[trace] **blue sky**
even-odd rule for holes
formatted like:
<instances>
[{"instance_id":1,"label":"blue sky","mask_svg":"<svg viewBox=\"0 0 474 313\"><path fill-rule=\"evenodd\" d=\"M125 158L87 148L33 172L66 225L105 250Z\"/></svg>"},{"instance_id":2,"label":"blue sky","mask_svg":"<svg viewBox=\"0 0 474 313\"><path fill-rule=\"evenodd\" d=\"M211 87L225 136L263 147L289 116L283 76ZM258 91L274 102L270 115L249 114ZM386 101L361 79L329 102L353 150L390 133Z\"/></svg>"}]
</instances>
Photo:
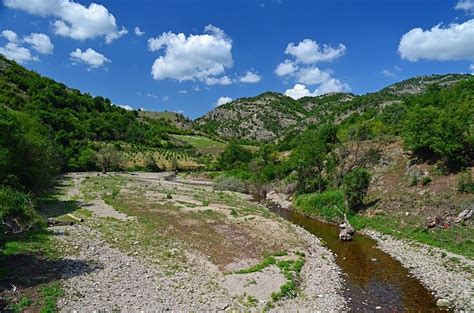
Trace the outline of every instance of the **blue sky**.
<instances>
[{"instance_id":1,"label":"blue sky","mask_svg":"<svg viewBox=\"0 0 474 313\"><path fill-rule=\"evenodd\" d=\"M311 1L259 0L208 1L174 0L167 1L139 0L132 1L78 0L0 0L0 53L19 61L28 68L85 92L110 98L113 103L151 110L183 111L185 115L195 118L214 108L220 97L220 103L240 97L253 96L265 91L285 92L291 96L316 95L334 91L349 91L359 94L375 91L397 81L414 76L438 73L469 73L474 71L474 0L315 0Z\"/></svg>"}]
</instances>

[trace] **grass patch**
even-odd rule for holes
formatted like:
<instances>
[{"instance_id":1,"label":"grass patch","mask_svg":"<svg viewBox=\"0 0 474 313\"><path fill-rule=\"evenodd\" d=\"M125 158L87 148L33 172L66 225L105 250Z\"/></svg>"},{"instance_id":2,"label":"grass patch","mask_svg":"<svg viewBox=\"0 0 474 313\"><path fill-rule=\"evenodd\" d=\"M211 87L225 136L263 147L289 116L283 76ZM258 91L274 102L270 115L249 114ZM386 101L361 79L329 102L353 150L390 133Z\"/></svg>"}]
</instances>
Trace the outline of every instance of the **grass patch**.
<instances>
[{"instance_id":1,"label":"grass patch","mask_svg":"<svg viewBox=\"0 0 474 313\"><path fill-rule=\"evenodd\" d=\"M472 235L472 227L468 226L457 225L446 229L435 229L427 230L413 222L409 223L402 223L395 217L385 216L381 215L377 216L369 217L361 215L350 216L350 223L357 229L370 228L378 231L384 234L388 234L400 239L409 239L446 250L458 254L474 259L474 241Z\"/></svg>"},{"instance_id":2,"label":"grass patch","mask_svg":"<svg viewBox=\"0 0 474 313\"><path fill-rule=\"evenodd\" d=\"M64 295L64 292L59 283L53 283L53 284L46 286L42 287L40 290L42 298L42 306L40 312L43 313L49 313L56 312L58 311L57 304L58 299Z\"/></svg>"},{"instance_id":3,"label":"grass patch","mask_svg":"<svg viewBox=\"0 0 474 313\"><path fill-rule=\"evenodd\" d=\"M333 190L329 190L322 193L315 193L303 195L298 196L295 203L295 207L297 210L309 215L321 218L328 221L336 221L340 218L340 214L338 209L344 213L345 209L344 194L340 191Z\"/></svg>"},{"instance_id":4,"label":"grass patch","mask_svg":"<svg viewBox=\"0 0 474 313\"><path fill-rule=\"evenodd\" d=\"M235 274L247 274L257 272L259 272L272 265L276 265L287 280L280 288L279 291L271 293L271 301L267 302L264 311L274 307L274 303L281 299L288 298L292 298L297 296L301 270L305 262L305 254L299 251L295 254L299 257L295 260L278 260L277 257L285 256L289 254L285 251L280 251L268 255L259 263L248 268L233 272Z\"/></svg>"}]
</instances>

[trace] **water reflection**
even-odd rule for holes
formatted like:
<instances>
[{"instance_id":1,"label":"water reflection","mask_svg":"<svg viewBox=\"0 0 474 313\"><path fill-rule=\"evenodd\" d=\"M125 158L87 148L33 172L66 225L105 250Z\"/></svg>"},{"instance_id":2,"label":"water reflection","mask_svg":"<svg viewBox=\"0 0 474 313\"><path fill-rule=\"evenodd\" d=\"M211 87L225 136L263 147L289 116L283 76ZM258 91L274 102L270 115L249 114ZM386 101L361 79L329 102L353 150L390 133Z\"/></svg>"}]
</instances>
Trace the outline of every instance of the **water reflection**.
<instances>
[{"instance_id":1,"label":"water reflection","mask_svg":"<svg viewBox=\"0 0 474 313\"><path fill-rule=\"evenodd\" d=\"M324 241L326 245L336 256L336 262L344 273L346 282L345 296L349 301L350 309L356 311L373 311L377 309L383 312L422 312L445 311L437 307L433 296L419 281L411 276L408 271L399 262L380 250L376 248L376 242L368 237L356 233L355 240L348 242L343 242L338 239L338 227L333 225L309 218L296 212L275 207L271 207L272 211L286 219L304 228Z\"/></svg>"}]
</instances>

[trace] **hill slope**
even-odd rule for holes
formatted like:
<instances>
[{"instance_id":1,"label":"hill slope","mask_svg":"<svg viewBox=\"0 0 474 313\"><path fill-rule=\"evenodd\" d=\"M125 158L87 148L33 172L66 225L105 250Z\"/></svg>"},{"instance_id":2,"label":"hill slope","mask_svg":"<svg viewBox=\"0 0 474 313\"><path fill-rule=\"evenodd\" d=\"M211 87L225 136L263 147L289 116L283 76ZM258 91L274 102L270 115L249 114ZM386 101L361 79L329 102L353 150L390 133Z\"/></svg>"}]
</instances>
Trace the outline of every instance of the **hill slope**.
<instances>
[{"instance_id":1,"label":"hill slope","mask_svg":"<svg viewBox=\"0 0 474 313\"><path fill-rule=\"evenodd\" d=\"M453 74L416 77L400 82L387 87L377 92L359 96L347 93L336 93L313 97L306 97L296 100L281 94L268 92L252 98L241 98L212 110L195 121L197 127L207 133L227 139L238 139L262 141L268 141L276 139L282 136L292 129L301 129L308 125L315 124L325 121L333 121L339 124L354 114L363 112L368 109L382 110L389 105L401 102L405 98L425 92L431 86L448 87L461 80L468 78L472 75Z\"/></svg>"}]
</instances>

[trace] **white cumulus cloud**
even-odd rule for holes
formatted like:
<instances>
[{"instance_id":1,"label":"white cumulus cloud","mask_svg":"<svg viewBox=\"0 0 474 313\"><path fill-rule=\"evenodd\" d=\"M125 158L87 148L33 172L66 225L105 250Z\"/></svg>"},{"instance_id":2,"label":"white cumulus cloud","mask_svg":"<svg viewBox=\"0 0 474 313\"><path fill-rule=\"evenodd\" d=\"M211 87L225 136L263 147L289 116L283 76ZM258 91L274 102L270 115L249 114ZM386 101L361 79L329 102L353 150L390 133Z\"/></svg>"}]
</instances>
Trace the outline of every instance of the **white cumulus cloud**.
<instances>
[{"instance_id":1,"label":"white cumulus cloud","mask_svg":"<svg viewBox=\"0 0 474 313\"><path fill-rule=\"evenodd\" d=\"M55 34L66 37L81 40L100 37L104 37L107 43L109 43L127 33L125 28L119 30L114 16L103 5L92 3L87 7L79 3L69 0L3 0L4 5L10 8L21 10L33 15L37 15L45 17L52 17L56 20L52 23Z\"/></svg>"},{"instance_id":2,"label":"white cumulus cloud","mask_svg":"<svg viewBox=\"0 0 474 313\"><path fill-rule=\"evenodd\" d=\"M1 34L2 36L2 37L6 38L9 42L12 42L17 43L19 40L18 36L15 31L10 30L6 29L8 30L3 30Z\"/></svg>"},{"instance_id":3,"label":"white cumulus cloud","mask_svg":"<svg viewBox=\"0 0 474 313\"><path fill-rule=\"evenodd\" d=\"M9 43L4 46L5 47L0 47L0 54L4 55L7 59L13 60L21 64L25 64L29 61L36 61L39 59L38 58L32 55L30 50L26 48L22 47L17 44L13 42L9 42Z\"/></svg>"},{"instance_id":4,"label":"white cumulus cloud","mask_svg":"<svg viewBox=\"0 0 474 313\"><path fill-rule=\"evenodd\" d=\"M331 78L320 85L312 92L303 84L295 84L294 87L285 91L285 95L286 95L294 99L298 99L304 97L312 97L326 94L334 92L346 92L350 90L348 85L341 83L338 79Z\"/></svg>"},{"instance_id":5,"label":"white cumulus cloud","mask_svg":"<svg viewBox=\"0 0 474 313\"><path fill-rule=\"evenodd\" d=\"M474 63L470 65L470 69L473 74L474 74Z\"/></svg>"},{"instance_id":6,"label":"white cumulus cloud","mask_svg":"<svg viewBox=\"0 0 474 313\"><path fill-rule=\"evenodd\" d=\"M54 51L54 46L51 42L50 38L46 34L38 33L33 33L23 39L25 40L24 41L32 46L33 49L40 53L45 54L50 54Z\"/></svg>"},{"instance_id":7,"label":"white cumulus cloud","mask_svg":"<svg viewBox=\"0 0 474 313\"><path fill-rule=\"evenodd\" d=\"M134 28L134 31L137 36L142 36L146 33L142 31L141 30L138 26Z\"/></svg>"},{"instance_id":8,"label":"white cumulus cloud","mask_svg":"<svg viewBox=\"0 0 474 313\"><path fill-rule=\"evenodd\" d=\"M232 101L233 99L229 97L220 97L216 102L216 104L215 102L216 107L223 105Z\"/></svg>"},{"instance_id":9,"label":"white cumulus cloud","mask_svg":"<svg viewBox=\"0 0 474 313\"><path fill-rule=\"evenodd\" d=\"M224 85L232 82L225 74L225 69L233 67L232 48L232 40L220 29L211 25L205 27L204 34L187 36L181 32L177 34L170 32L164 33L160 36L148 40L149 51L158 51L163 50L163 55L159 56L154 62L151 73L154 79L158 80L167 79L174 79L178 81L201 81L207 84L219 84Z\"/></svg>"},{"instance_id":10,"label":"white cumulus cloud","mask_svg":"<svg viewBox=\"0 0 474 313\"><path fill-rule=\"evenodd\" d=\"M133 111L134 110L131 106L127 105L115 105L129 111Z\"/></svg>"},{"instance_id":11,"label":"white cumulus cloud","mask_svg":"<svg viewBox=\"0 0 474 313\"><path fill-rule=\"evenodd\" d=\"M228 85L232 84L232 80L227 76L223 76L221 77L208 77L204 78L204 82L208 85Z\"/></svg>"},{"instance_id":12,"label":"white cumulus cloud","mask_svg":"<svg viewBox=\"0 0 474 313\"><path fill-rule=\"evenodd\" d=\"M346 48L344 44L340 44L335 48L325 44L321 47L317 42L310 39L305 39L296 45L293 43L289 43L285 51L286 54L291 55L295 57L297 61L306 64L312 64L320 62L328 61L332 61L340 57L345 54Z\"/></svg>"},{"instance_id":13,"label":"white cumulus cloud","mask_svg":"<svg viewBox=\"0 0 474 313\"><path fill-rule=\"evenodd\" d=\"M285 61L277 65L277 66L274 72L279 76L283 76L290 75L294 74L298 69L298 68L295 64L295 63L290 60L285 60Z\"/></svg>"},{"instance_id":14,"label":"white cumulus cloud","mask_svg":"<svg viewBox=\"0 0 474 313\"><path fill-rule=\"evenodd\" d=\"M240 82L245 83L251 83L249 84L257 83L261 80L261 76L257 73L255 73L251 71L247 71L245 75L241 76L239 79Z\"/></svg>"},{"instance_id":15,"label":"white cumulus cloud","mask_svg":"<svg viewBox=\"0 0 474 313\"><path fill-rule=\"evenodd\" d=\"M334 78L330 70L321 70L315 63L332 61L344 55L346 50L345 45L339 44L336 48L324 44L321 46L316 41L309 39L305 39L296 45L293 43L288 44L285 53L295 59L287 59L276 66L275 72L278 76L293 78L297 84L292 88L287 90L285 94L297 99L306 96L312 96L326 93L346 91L350 90L349 86L338 79ZM309 85L316 85L317 87L312 93L306 86Z\"/></svg>"},{"instance_id":16,"label":"white cumulus cloud","mask_svg":"<svg viewBox=\"0 0 474 313\"><path fill-rule=\"evenodd\" d=\"M112 62L102 54L97 52L89 47L87 50L83 51L81 49L77 48L76 50L70 53L71 60L83 63L87 65L91 68L98 68L106 64L108 62Z\"/></svg>"},{"instance_id":17,"label":"white cumulus cloud","mask_svg":"<svg viewBox=\"0 0 474 313\"><path fill-rule=\"evenodd\" d=\"M456 5L455 8L455 9L459 10L463 10L468 13L474 13L474 0L459 0Z\"/></svg>"},{"instance_id":18,"label":"white cumulus cloud","mask_svg":"<svg viewBox=\"0 0 474 313\"><path fill-rule=\"evenodd\" d=\"M470 60L474 59L474 18L461 24L451 24L445 27L439 24L428 30L424 30L420 28L413 29L402 36L398 50L402 59L413 61L417 61L421 59L428 60L436 60L440 61L455 60Z\"/></svg>"}]
</instances>

